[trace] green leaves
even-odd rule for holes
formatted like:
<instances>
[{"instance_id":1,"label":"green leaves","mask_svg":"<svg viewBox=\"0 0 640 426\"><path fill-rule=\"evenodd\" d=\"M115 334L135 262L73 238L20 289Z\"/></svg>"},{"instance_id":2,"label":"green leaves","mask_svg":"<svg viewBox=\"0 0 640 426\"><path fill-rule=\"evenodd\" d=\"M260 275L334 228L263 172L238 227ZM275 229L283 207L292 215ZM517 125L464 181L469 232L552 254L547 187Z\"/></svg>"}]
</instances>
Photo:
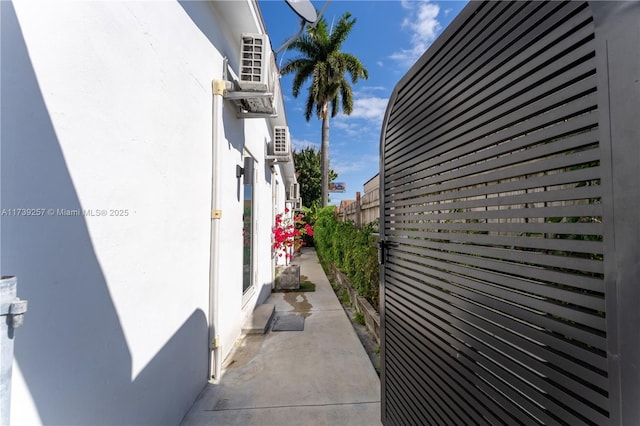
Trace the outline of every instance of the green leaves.
<instances>
[{"instance_id":1,"label":"green leaves","mask_svg":"<svg viewBox=\"0 0 640 426\"><path fill-rule=\"evenodd\" d=\"M317 117L323 118L324 106L328 103L332 104L332 116L336 115L342 106L343 112L348 115L353 111L353 96L349 81L354 85L360 78L367 79L369 74L366 69L356 56L352 54L341 52L342 45L348 36L356 21L348 11L340 19L331 34L328 29L326 20L322 18L314 28L309 28L308 32L290 45L289 49L299 52L299 56L287 61L281 69L281 75L295 73L292 90L293 96L297 98L304 84L309 83L307 105L305 112L305 117L309 122L315 105ZM347 74L351 75L349 80L345 78Z\"/></svg>"},{"instance_id":2,"label":"green leaves","mask_svg":"<svg viewBox=\"0 0 640 426\"><path fill-rule=\"evenodd\" d=\"M353 93L346 75L350 75L351 84L355 84L361 78L368 79L368 72L356 56L341 51L342 44L348 36L356 21L348 11L340 19L335 27L330 31L324 18L320 19L315 27L308 26L306 33L291 44L289 50L297 51L299 56L289 60L284 64L281 70L282 75L294 73L292 92L296 99L304 85L308 83L308 93L304 115L306 120L310 121L315 109L315 115L323 121L321 148L322 155L321 170L323 181L320 185L322 206L328 205L328 188L330 180L329 155L329 116L335 117L341 109L347 116L353 112ZM303 195L303 201L311 203L315 196L306 200Z\"/></svg>"},{"instance_id":3,"label":"green leaves","mask_svg":"<svg viewBox=\"0 0 640 426\"><path fill-rule=\"evenodd\" d=\"M321 157L320 152L311 147L307 147L299 151L294 151L293 154L295 168L298 175L297 179L300 186L300 193L305 207L310 207L316 203L321 203L322 189ZM338 177L334 170L329 170L329 182L333 181Z\"/></svg>"},{"instance_id":4,"label":"green leaves","mask_svg":"<svg viewBox=\"0 0 640 426\"><path fill-rule=\"evenodd\" d=\"M352 285L357 291L359 295L364 297L372 303L376 307L379 301L379 270L377 249L373 244L370 237L374 230L373 225L360 229L349 223L342 223L335 220L333 207L326 207L318 212L318 216L314 230L314 243L318 254L324 259L332 263L347 276Z\"/></svg>"}]
</instances>

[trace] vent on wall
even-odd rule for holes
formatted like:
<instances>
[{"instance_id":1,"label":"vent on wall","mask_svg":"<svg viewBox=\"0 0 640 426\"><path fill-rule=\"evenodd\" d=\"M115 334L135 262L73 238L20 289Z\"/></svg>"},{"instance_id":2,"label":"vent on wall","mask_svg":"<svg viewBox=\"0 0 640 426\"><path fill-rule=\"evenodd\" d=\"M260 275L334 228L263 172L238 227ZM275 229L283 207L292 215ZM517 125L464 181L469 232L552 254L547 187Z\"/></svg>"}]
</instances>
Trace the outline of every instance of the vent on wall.
<instances>
[{"instance_id":1,"label":"vent on wall","mask_svg":"<svg viewBox=\"0 0 640 426\"><path fill-rule=\"evenodd\" d=\"M253 34L243 33L241 41L241 59L239 79L238 84L242 91L248 91L265 92L269 91L268 73L269 65L268 60L269 56L270 44L266 35L260 34Z\"/></svg>"},{"instance_id":2,"label":"vent on wall","mask_svg":"<svg viewBox=\"0 0 640 426\"><path fill-rule=\"evenodd\" d=\"M296 200L300 198L300 188L298 183L293 183L290 185L289 198L295 200Z\"/></svg>"},{"instance_id":3,"label":"vent on wall","mask_svg":"<svg viewBox=\"0 0 640 426\"><path fill-rule=\"evenodd\" d=\"M302 210L302 199L300 195L300 188L299 183L291 183L289 189L287 202L291 203L292 210Z\"/></svg>"},{"instance_id":4,"label":"vent on wall","mask_svg":"<svg viewBox=\"0 0 640 426\"><path fill-rule=\"evenodd\" d=\"M238 118L271 117L277 116L276 105L275 87L277 75L275 61L271 48L269 38L263 34L242 33L241 40L239 75L234 79L235 89L224 93L225 98L233 101L236 105Z\"/></svg>"},{"instance_id":5,"label":"vent on wall","mask_svg":"<svg viewBox=\"0 0 640 426\"><path fill-rule=\"evenodd\" d=\"M266 159L272 162L287 162L291 161L291 146L289 130L288 126L274 126L273 130L272 141L268 143Z\"/></svg>"},{"instance_id":6,"label":"vent on wall","mask_svg":"<svg viewBox=\"0 0 640 426\"><path fill-rule=\"evenodd\" d=\"M273 139L271 150L270 154L276 156L288 156L291 150L290 147L290 137L289 130L287 126L274 126Z\"/></svg>"}]
</instances>

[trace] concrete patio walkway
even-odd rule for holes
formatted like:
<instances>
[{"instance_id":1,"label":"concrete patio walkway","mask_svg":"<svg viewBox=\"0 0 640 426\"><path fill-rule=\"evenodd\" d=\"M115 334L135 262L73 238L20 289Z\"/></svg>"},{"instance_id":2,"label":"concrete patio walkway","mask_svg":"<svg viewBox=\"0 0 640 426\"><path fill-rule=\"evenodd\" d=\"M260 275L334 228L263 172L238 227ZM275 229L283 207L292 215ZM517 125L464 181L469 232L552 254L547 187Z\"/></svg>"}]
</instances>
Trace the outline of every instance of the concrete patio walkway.
<instances>
[{"instance_id":1,"label":"concrete patio walkway","mask_svg":"<svg viewBox=\"0 0 640 426\"><path fill-rule=\"evenodd\" d=\"M242 338L236 349L225 362L225 370L219 384L211 384L206 387L183 420L182 426L205 425L253 425L268 426L303 425L307 426L322 425L380 425L380 384L379 379L346 314L332 289L312 248L304 248L301 256L294 259L294 263L300 264L303 278L316 284L316 292L273 293L266 302L275 305L275 315L272 325L279 316L296 315L304 317L304 331L274 331L270 327L266 334L248 335Z\"/></svg>"}]
</instances>

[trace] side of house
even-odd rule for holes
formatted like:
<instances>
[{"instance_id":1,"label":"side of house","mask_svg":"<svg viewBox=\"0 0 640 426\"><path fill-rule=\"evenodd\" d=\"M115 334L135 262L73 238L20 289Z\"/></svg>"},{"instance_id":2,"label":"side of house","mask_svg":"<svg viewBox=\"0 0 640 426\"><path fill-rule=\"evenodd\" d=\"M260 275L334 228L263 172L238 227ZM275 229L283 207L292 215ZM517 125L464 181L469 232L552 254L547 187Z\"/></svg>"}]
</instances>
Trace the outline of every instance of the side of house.
<instances>
[{"instance_id":1,"label":"side of house","mask_svg":"<svg viewBox=\"0 0 640 426\"><path fill-rule=\"evenodd\" d=\"M10 424L177 424L233 346L248 315L270 292L275 262L270 250L273 216L284 209L287 188L295 179L292 163L265 160L275 125L287 125L277 80L273 88L277 117L238 118L236 103L214 93L211 81L231 78L239 70L241 34L266 32L255 0L226 2L1 2L1 69L1 273L18 277L18 296L30 302L23 326L16 332Z\"/></svg>"}]
</instances>

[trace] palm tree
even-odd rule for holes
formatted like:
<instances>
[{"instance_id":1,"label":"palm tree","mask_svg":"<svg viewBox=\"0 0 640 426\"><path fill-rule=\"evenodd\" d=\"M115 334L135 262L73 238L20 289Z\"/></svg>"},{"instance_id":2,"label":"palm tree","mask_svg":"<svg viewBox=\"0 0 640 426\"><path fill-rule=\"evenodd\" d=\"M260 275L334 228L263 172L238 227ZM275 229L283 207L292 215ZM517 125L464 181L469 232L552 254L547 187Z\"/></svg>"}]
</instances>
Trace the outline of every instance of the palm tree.
<instances>
[{"instance_id":1,"label":"palm tree","mask_svg":"<svg viewBox=\"0 0 640 426\"><path fill-rule=\"evenodd\" d=\"M359 78L368 79L367 71L358 58L351 54L341 52L341 47L356 21L348 11L340 19L332 32L328 30L325 18L319 20L315 27L309 27L306 33L291 44L288 48L299 51L300 56L287 61L282 68L281 74L295 73L292 88L293 96L297 98L303 85L310 79L305 113L305 117L308 122L315 111L318 118L322 120L322 138L321 143L322 165L322 207L328 205L329 139L329 108L331 104L331 117L336 117L341 107L343 112L348 115L353 111L353 94L349 82L345 77L347 73L351 75L351 83L356 84Z\"/></svg>"}]
</instances>

